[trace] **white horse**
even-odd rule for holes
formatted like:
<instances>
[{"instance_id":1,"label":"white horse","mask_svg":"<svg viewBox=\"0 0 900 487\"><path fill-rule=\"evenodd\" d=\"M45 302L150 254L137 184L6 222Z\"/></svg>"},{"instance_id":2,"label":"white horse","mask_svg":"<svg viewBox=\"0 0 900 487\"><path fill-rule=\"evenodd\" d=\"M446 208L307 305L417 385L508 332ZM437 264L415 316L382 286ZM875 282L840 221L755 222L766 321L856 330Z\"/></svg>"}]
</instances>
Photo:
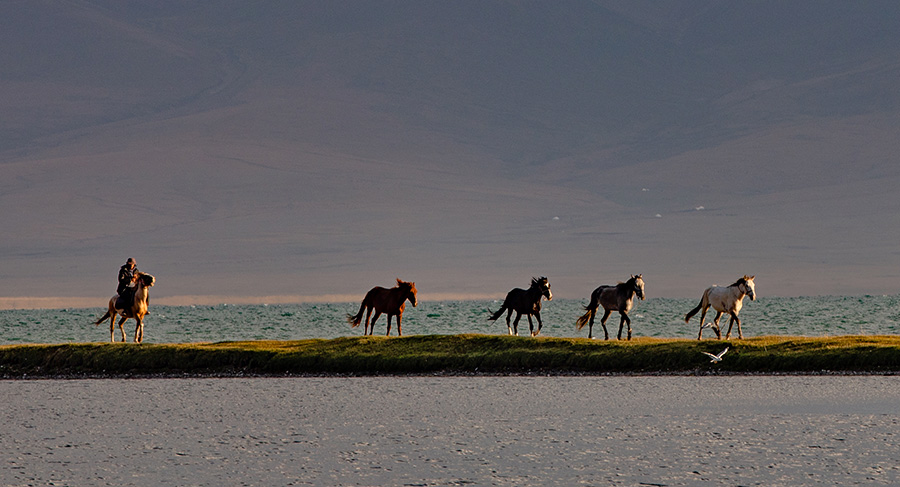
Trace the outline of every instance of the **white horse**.
<instances>
[{"instance_id":1,"label":"white horse","mask_svg":"<svg viewBox=\"0 0 900 487\"><path fill-rule=\"evenodd\" d=\"M726 340L730 338L732 327L737 321L739 338L743 339L740 319L738 318L738 314L742 307L743 298L748 295L752 301L756 299L754 277L746 275L732 285L725 287L715 285L706 289L701 299L700 304L685 315L685 322L688 323L693 315L702 310L700 321L701 325L697 340L702 339L705 316L711 305L717 312L712 326L719 339L721 339L721 331L719 325L719 320L722 314L726 312L731 316L729 327L726 336Z\"/></svg>"}]
</instances>

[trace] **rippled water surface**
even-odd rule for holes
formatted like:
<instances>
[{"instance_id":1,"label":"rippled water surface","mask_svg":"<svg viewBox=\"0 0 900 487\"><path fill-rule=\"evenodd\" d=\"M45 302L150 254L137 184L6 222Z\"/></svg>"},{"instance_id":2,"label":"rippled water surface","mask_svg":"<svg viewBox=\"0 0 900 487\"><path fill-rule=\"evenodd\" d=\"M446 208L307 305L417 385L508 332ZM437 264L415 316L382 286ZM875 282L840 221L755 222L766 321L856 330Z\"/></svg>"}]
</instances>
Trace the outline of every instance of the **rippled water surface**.
<instances>
[{"instance_id":1,"label":"rippled water surface","mask_svg":"<svg viewBox=\"0 0 900 487\"><path fill-rule=\"evenodd\" d=\"M362 328L351 328L346 321L346 315L357 311L358 303L283 305L153 306L145 324L145 342L158 343L265 339L284 340L311 338L329 338L362 334ZM761 298L753 302L746 300L741 314L745 336L774 335L796 335L817 336L859 334L900 334L900 296L830 296L825 297ZM104 313L100 307L82 309L0 310L0 344L108 341L109 324L96 326L92 323ZM501 304L496 301L443 301L439 302L421 302L418 307L407 306L403 321L403 334L451 334L468 333L505 334L507 329L502 318L496 322L488 321L489 309L496 310ZM638 303L632 313L634 336L693 338L697 334L699 315L687 326L683 320L684 314L696 305L696 300L655 298ZM587 329L576 331L574 322L583 312L584 300L556 299L543 304L544 335L562 337L587 336ZM607 324L613 338L618 330L618 314L613 314ZM376 334L384 334L386 329L383 315L376 326ZM124 327L129 339L133 336L134 322L130 319ZM523 316L519 330L521 334L527 334L529 324ZM603 337L598 318L594 332L595 336Z\"/></svg>"}]
</instances>

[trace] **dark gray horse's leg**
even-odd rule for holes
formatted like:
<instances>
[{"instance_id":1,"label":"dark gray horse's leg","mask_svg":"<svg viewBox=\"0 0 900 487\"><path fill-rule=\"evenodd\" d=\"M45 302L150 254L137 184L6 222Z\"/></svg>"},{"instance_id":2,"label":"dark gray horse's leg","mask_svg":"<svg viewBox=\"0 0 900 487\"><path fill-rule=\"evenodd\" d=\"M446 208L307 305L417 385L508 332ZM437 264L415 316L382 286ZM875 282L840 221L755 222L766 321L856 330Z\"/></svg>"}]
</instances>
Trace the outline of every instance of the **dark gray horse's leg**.
<instances>
[{"instance_id":1,"label":"dark gray horse's leg","mask_svg":"<svg viewBox=\"0 0 900 487\"><path fill-rule=\"evenodd\" d=\"M609 340L609 337L607 328L605 324L607 320L611 313L611 311L605 309L603 317L601 319L601 324L603 328L605 336L605 340Z\"/></svg>"},{"instance_id":2,"label":"dark gray horse's leg","mask_svg":"<svg viewBox=\"0 0 900 487\"><path fill-rule=\"evenodd\" d=\"M626 312L620 312L620 326L617 338L620 340L624 325L627 323L628 327L627 332L627 339L631 341L632 335L631 321Z\"/></svg>"}]
</instances>

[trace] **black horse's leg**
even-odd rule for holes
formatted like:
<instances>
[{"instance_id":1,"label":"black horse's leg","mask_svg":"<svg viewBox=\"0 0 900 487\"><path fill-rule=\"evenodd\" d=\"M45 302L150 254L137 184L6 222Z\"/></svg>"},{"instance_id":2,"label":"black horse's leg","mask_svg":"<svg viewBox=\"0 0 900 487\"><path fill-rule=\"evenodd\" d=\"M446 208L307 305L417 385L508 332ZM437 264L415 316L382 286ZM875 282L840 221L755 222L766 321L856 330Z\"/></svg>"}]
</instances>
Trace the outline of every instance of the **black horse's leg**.
<instances>
[{"instance_id":1,"label":"black horse's leg","mask_svg":"<svg viewBox=\"0 0 900 487\"><path fill-rule=\"evenodd\" d=\"M588 313L590 314L589 325L589 333L588 338L590 339L594 338L592 336L592 328L593 326L596 313L595 310L589 310Z\"/></svg>"},{"instance_id":2,"label":"black horse's leg","mask_svg":"<svg viewBox=\"0 0 900 487\"><path fill-rule=\"evenodd\" d=\"M509 335L513 335L513 331L510 325L510 320L513 309L508 307L507 311L506 322L508 329L508 333ZM515 321L518 321L518 317L517 320Z\"/></svg>"},{"instance_id":3,"label":"black horse's leg","mask_svg":"<svg viewBox=\"0 0 900 487\"><path fill-rule=\"evenodd\" d=\"M542 320L539 311L535 311L535 316L538 322L538 327L537 332L533 334L533 336L537 336L541 333L542 325Z\"/></svg>"},{"instance_id":4,"label":"black horse's leg","mask_svg":"<svg viewBox=\"0 0 900 487\"><path fill-rule=\"evenodd\" d=\"M601 319L601 324L603 328L605 336L605 340L609 340L608 330L606 326L605 327L605 322L606 322L611 313L611 311L605 308L603 317Z\"/></svg>"},{"instance_id":5,"label":"black horse's leg","mask_svg":"<svg viewBox=\"0 0 900 487\"><path fill-rule=\"evenodd\" d=\"M513 328L515 336L518 336L518 325L521 315L521 313L517 311L516 313L517 315L513 323Z\"/></svg>"},{"instance_id":6,"label":"black horse's leg","mask_svg":"<svg viewBox=\"0 0 900 487\"><path fill-rule=\"evenodd\" d=\"M631 322L630 318L627 313L622 313L622 317L625 322L627 325L627 340L631 341L632 337L632 331Z\"/></svg>"},{"instance_id":7,"label":"black horse's leg","mask_svg":"<svg viewBox=\"0 0 900 487\"><path fill-rule=\"evenodd\" d=\"M532 316L531 314L527 314L529 325L530 336L534 337L536 335L534 331Z\"/></svg>"}]
</instances>

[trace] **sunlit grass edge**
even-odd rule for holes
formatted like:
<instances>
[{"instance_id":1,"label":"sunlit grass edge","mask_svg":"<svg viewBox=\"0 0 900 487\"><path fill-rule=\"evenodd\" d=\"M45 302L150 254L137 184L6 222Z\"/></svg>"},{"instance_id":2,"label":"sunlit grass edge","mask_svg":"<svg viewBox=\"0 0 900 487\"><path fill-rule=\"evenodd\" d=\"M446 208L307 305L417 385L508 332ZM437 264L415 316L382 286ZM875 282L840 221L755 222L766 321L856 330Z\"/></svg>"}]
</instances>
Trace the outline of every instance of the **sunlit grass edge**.
<instances>
[{"instance_id":1,"label":"sunlit grass edge","mask_svg":"<svg viewBox=\"0 0 900 487\"><path fill-rule=\"evenodd\" d=\"M174 344L88 343L0 346L0 376L9 378L68 376L290 375L464 374L521 374L542 373L575 374L662 373L685 374L732 373L900 373L900 336L863 336L807 337L767 336L731 341L641 338L630 341L600 341L581 338L521 337L467 334L463 335L424 335L401 337L351 337L286 341L246 341ZM729 350L720 363L712 363L701 352L719 353L727 346Z\"/></svg>"}]
</instances>

